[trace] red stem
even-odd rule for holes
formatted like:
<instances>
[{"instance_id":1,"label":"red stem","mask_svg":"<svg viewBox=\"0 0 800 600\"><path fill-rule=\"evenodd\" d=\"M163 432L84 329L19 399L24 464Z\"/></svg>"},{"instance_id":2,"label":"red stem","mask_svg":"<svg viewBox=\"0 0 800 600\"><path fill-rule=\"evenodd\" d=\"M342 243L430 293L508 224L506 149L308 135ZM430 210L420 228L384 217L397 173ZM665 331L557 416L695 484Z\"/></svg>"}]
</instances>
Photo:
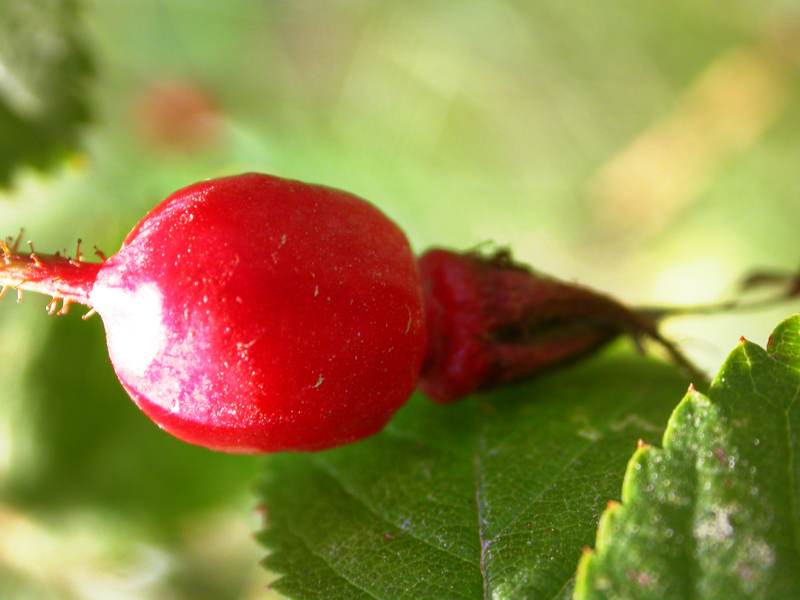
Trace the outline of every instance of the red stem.
<instances>
[{"instance_id":1,"label":"red stem","mask_svg":"<svg viewBox=\"0 0 800 600\"><path fill-rule=\"evenodd\" d=\"M77 303L91 307L90 294L102 263L83 262L79 259L72 259L59 255L43 255L32 252L29 256L13 252L5 242L0 242L0 288L4 291L10 288L41 293L63 301L65 305Z\"/></svg>"}]
</instances>

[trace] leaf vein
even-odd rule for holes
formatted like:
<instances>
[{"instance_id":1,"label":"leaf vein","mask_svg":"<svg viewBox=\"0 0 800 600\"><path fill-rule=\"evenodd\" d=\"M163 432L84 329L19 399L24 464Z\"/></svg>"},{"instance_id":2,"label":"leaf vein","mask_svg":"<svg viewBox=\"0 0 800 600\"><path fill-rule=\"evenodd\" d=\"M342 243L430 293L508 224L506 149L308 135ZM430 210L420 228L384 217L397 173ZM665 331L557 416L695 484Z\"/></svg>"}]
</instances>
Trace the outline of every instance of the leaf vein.
<instances>
[{"instance_id":1,"label":"leaf vein","mask_svg":"<svg viewBox=\"0 0 800 600\"><path fill-rule=\"evenodd\" d=\"M553 476L548 484L538 493L522 508L511 519L500 531L493 536L494 541L502 535L513 525L534 505L546 494L559 483L563 474L568 470L583 456L596 445L599 443L602 438L588 441L586 446L580 450ZM612 418L633 409L642 400L642 396L636 396L633 401L625 405L618 411L614 412Z\"/></svg>"},{"instance_id":2,"label":"leaf vein","mask_svg":"<svg viewBox=\"0 0 800 600\"><path fill-rule=\"evenodd\" d=\"M485 509L483 497L483 476L480 457L486 448L485 425L482 418L476 427L476 441L473 453L473 467L475 491L475 497L478 539L480 551L480 558L479 565L483 588L483 599L487 600L491 599L491 586L487 570L487 555L491 540L486 539L485 528Z\"/></svg>"},{"instance_id":3,"label":"leaf vein","mask_svg":"<svg viewBox=\"0 0 800 600\"><path fill-rule=\"evenodd\" d=\"M550 600L556 600L574 579L574 574L571 574L564 583L556 592L551 598Z\"/></svg>"},{"instance_id":4,"label":"leaf vein","mask_svg":"<svg viewBox=\"0 0 800 600\"><path fill-rule=\"evenodd\" d=\"M285 526L291 535L300 541L305 548L314 556L320 559L331 571L335 575L352 587L366 594L367 596L376 600L381 600L378 596L371 591L359 585L355 582L351 580L335 568L325 555L318 552L314 549L310 543L287 523Z\"/></svg>"},{"instance_id":5,"label":"leaf vein","mask_svg":"<svg viewBox=\"0 0 800 600\"><path fill-rule=\"evenodd\" d=\"M800 522L798 519L798 507L796 493L796 481L794 451L792 441L792 432L790 416L790 410L785 411L785 417L787 441L787 450L789 455L787 463L789 486L789 496L791 504L791 516L795 550L798 556L800 556Z\"/></svg>"},{"instance_id":6,"label":"leaf vein","mask_svg":"<svg viewBox=\"0 0 800 600\"><path fill-rule=\"evenodd\" d=\"M347 486L346 486L337 473L316 459L312 459L311 464L314 466L322 473L334 481L345 494L351 498L368 512L384 523L403 532L413 539L443 554L456 559L474 568L476 566L473 562L446 549L438 546L431 542L415 534L411 531L399 525L392 522L387 516L382 514L372 507Z\"/></svg>"}]
</instances>

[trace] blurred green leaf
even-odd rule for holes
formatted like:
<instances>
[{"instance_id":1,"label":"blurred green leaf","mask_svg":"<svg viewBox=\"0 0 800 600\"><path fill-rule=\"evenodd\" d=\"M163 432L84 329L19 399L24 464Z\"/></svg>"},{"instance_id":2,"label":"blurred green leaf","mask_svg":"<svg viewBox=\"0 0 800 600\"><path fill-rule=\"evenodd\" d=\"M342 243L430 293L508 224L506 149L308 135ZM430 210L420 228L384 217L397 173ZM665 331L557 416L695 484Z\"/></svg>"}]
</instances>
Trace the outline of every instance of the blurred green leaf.
<instances>
[{"instance_id":1,"label":"blurred green leaf","mask_svg":"<svg viewBox=\"0 0 800 600\"><path fill-rule=\"evenodd\" d=\"M3 0L0 4L0 140L0 185L7 184L15 168L22 164L45 168L75 149L78 144L79 126L89 118L86 82L93 69L79 26L79 4L72 0L35 0L29 1Z\"/></svg>"},{"instance_id":2,"label":"blurred green leaf","mask_svg":"<svg viewBox=\"0 0 800 600\"><path fill-rule=\"evenodd\" d=\"M102 325L98 318L85 323L75 315L54 321L42 350L30 367L28 398L34 438L38 444L32 464L12 472L7 491L12 502L40 509L55 511L89 506L137 519L162 536L169 536L188 518L200 511L214 509L247 492L257 468L257 459L253 457L225 455L183 443L159 429L143 415L123 390L116 378L107 355Z\"/></svg>"},{"instance_id":3,"label":"blurred green leaf","mask_svg":"<svg viewBox=\"0 0 800 600\"><path fill-rule=\"evenodd\" d=\"M630 461L623 485L623 504L610 506L599 524L596 550L582 559L574 598L637 598L660 599L697 597L709 599L748 598L787 598L800 596L800 581L797 576L800 559L800 511L798 505L800 411L796 402L800 388L800 315L784 321L772 334L767 350L744 340L729 357L706 396L691 390L673 413L664 436L663 449L641 447Z\"/></svg>"},{"instance_id":4,"label":"blurred green leaf","mask_svg":"<svg viewBox=\"0 0 800 600\"><path fill-rule=\"evenodd\" d=\"M284 575L273 586L294 598L385 598L564 597L571 589L575 567L582 547L590 541L601 510L618 489L627 456L639 437L654 438L674 405L671 398L684 384L672 369L642 357L605 355L536 381L444 407L417 396L382 433L364 443L313 455L276 456L269 459L263 493L268 513L268 526L261 541L274 551L265 562L268 569Z\"/></svg>"}]
</instances>

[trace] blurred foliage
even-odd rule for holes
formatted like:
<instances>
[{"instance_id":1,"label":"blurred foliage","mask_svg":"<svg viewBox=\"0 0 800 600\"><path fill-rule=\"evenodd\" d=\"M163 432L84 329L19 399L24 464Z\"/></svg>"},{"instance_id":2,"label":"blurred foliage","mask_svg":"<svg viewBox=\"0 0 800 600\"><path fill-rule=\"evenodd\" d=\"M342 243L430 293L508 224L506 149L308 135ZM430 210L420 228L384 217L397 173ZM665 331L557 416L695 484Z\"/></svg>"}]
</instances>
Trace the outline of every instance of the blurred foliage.
<instances>
[{"instance_id":1,"label":"blurred foliage","mask_svg":"<svg viewBox=\"0 0 800 600\"><path fill-rule=\"evenodd\" d=\"M87 80L92 71L91 62L81 29L77 2L69 0L38 0L27 2L4 0L0 5L0 140L0 184L7 183L13 170L21 164L45 168L75 149L78 144L79 127L89 116Z\"/></svg>"},{"instance_id":2,"label":"blurred foliage","mask_svg":"<svg viewBox=\"0 0 800 600\"><path fill-rule=\"evenodd\" d=\"M157 201L187 182L250 169L339 186L371 199L404 227L417 250L436 243L465 248L487 239L509 244L520 259L567 279L577 279L638 303L690 302L718 298L751 266L795 267L800 207L795 155L800 139L800 87L797 76L799 15L795 2L743 0L723 4L681 0L617 0L600 5L557 1L375 2L357 0L280 2L164 0L57 2L0 0L0 73L0 91L12 81L40 82L47 130L9 130L0 114L0 174L15 165L10 184L0 195L0 225L12 236L23 225L43 252L73 246L77 236L112 252L132 225ZM254 458L220 456L174 443L144 420L119 389L104 356L100 322L46 319L43 299L29 297L18 307L9 296L0 305L0 487L0 517L18 525L3 530L0 564L15 586L11 597L45 597L36 591L51 590L57 598L261 598L265 593L255 564L260 552L245 533L257 527L247 513ZM676 321L668 329L702 365L716 366L739 335L762 341L788 308L761 313ZM39 39L29 31L53 32L65 47L84 48L39 70L1 50L12 40ZM79 137L83 151L45 172L25 166L70 148ZM69 565L35 559L69 551ZM9 22L43 7L42 21ZM91 107L89 122L76 134L82 105ZM94 76L81 88L89 64Z\"/></svg>"},{"instance_id":3,"label":"blurred foliage","mask_svg":"<svg viewBox=\"0 0 800 600\"><path fill-rule=\"evenodd\" d=\"M7 483L10 501L45 508L56 498L61 509L75 509L87 504L135 516L160 536L172 537L183 520L199 511L216 508L253 476L257 465L252 458L227 456L184 444L155 427L134 405L119 384L110 366L99 319L88 325L75 316L54 323L45 342L45 347L64 349L55 361L50 352L44 352L31 361L29 372L23 375L31 425L31 435L36 441L37 458L26 471L15 471Z\"/></svg>"}]
</instances>

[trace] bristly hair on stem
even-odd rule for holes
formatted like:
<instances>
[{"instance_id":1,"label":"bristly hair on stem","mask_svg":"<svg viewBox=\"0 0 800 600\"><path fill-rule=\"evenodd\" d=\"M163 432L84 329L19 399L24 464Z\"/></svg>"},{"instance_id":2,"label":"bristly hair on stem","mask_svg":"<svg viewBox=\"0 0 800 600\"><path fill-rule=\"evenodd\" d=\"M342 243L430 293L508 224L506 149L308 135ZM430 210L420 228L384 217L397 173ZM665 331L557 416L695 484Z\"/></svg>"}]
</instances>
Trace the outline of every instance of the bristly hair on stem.
<instances>
[{"instance_id":1,"label":"bristly hair on stem","mask_svg":"<svg viewBox=\"0 0 800 600\"><path fill-rule=\"evenodd\" d=\"M0 240L0 295L4 295L8 289L16 289L19 300L23 291L31 291L51 296L52 300L48 304L46 309L49 314L65 315L71 304L77 303L91 307L90 294L98 273L101 263L84 262L80 247L81 242L78 241L75 258L71 258L57 253L52 255L37 253L32 242L28 242L30 253L24 254L19 252L23 233L21 231L15 240ZM59 300L62 304L60 310L56 307Z\"/></svg>"}]
</instances>

